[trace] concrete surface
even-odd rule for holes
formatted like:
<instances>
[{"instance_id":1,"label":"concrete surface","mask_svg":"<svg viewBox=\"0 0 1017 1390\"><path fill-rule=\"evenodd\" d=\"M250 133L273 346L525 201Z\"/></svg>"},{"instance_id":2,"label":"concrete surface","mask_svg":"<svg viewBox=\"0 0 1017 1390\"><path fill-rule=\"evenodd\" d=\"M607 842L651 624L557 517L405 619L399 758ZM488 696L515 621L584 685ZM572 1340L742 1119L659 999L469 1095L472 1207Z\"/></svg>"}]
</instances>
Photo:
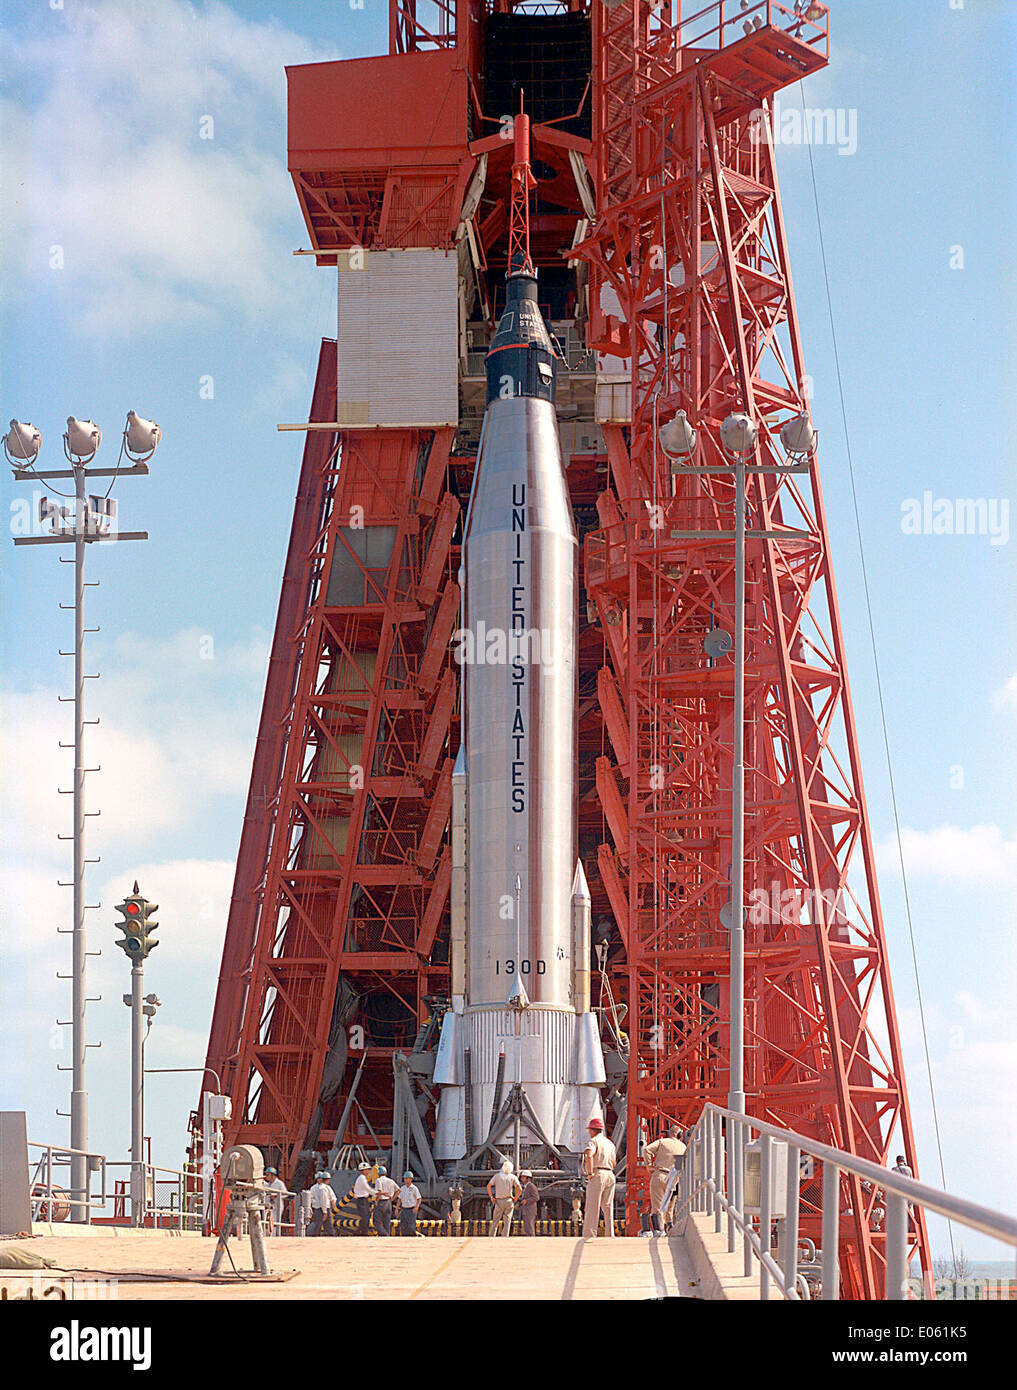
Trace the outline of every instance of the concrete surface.
<instances>
[{"instance_id":1,"label":"concrete surface","mask_svg":"<svg viewBox=\"0 0 1017 1390\"><path fill-rule=\"evenodd\" d=\"M328 1238L282 1238L268 1241L269 1260L277 1273L300 1270L289 1282L274 1284L217 1285L162 1278L132 1278L130 1271L167 1275L207 1274L215 1245L214 1238L159 1232L93 1232L47 1235L12 1243L57 1261L60 1268L45 1273L47 1281L73 1271L78 1295L88 1293L76 1281L114 1277L116 1288L96 1288L96 1296L124 1300L326 1299L453 1300L519 1299L534 1300L643 1300L669 1296L699 1296L696 1276L682 1237L597 1239L586 1242L573 1237ZM232 1257L242 1271L252 1266L248 1240L231 1240Z\"/></svg>"},{"instance_id":2,"label":"concrete surface","mask_svg":"<svg viewBox=\"0 0 1017 1390\"><path fill-rule=\"evenodd\" d=\"M714 1231L715 1220L712 1215L693 1213L687 1217L683 1230L683 1245L698 1282L695 1292L708 1301L725 1301L732 1300L759 1301L759 1265L753 1260L753 1275L744 1276L743 1242L740 1233L736 1233L736 1248L733 1254L728 1252L727 1226L726 1219L722 1220L722 1231L718 1233ZM783 1300L771 1281L771 1298Z\"/></svg>"}]
</instances>

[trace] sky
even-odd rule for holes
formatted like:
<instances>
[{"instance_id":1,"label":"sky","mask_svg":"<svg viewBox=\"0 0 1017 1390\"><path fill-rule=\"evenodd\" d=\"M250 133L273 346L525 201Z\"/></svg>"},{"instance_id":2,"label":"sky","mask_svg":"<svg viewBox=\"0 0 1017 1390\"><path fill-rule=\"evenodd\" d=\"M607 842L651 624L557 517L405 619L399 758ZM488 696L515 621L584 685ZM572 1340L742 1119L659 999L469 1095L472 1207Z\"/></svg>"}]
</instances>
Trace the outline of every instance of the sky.
<instances>
[{"instance_id":1,"label":"sky","mask_svg":"<svg viewBox=\"0 0 1017 1390\"><path fill-rule=\"evenodd\" d=\"M264 0L187 4L179 0L7 0L2 31L8 77L1 86L0 419L30 419L43 431L43 461L59 467L65 417L94 418L107 435L98 461L113 464L127 409L160 422L164 438L146 476L117 484L121 528L150 532L149 542L89 548L88 667L102 678L87 685L90 775L88 877L90 959L89 1070L91 1148L124 1158L130 1140L128 964L114 944L114 905L134 884L160 904L161 946L149 959L145 982L163 1001L146 1050L148 1068L201 1067L303 441L275 425L306 418L320 338L334 333L334 273L290 253L308 241L286 170L284 65L385 52L388 5ZM1015 9L1005 0L833 0L831 67L782 94L781 180L857 726L923 1179L942 1183L876 681L878 663L948 1190L1010 1212L1016 1153L1017 824L1013 792L1017 735L1012 388L1014 367ZM11 544L33 487L5 478L9 533L0 553L0 1109L27 1109L31 1139L66 1143L69 1039L53 1020L67 1016L70 902L68 849L55 838L69 830L69 784L70 674L70 574L52 549ZM198 1076L150 1076L147 1125L157 1163L179 1165ZM795 142L800 101L837 117L823 144ZM957 1233L957 1245L983 1260L1006 1254L984 1237ZM984 534L966 533L961 498L985 510ZM822 228L841 375L835 362L818 226Z\"/></svg>"}]
</instances>

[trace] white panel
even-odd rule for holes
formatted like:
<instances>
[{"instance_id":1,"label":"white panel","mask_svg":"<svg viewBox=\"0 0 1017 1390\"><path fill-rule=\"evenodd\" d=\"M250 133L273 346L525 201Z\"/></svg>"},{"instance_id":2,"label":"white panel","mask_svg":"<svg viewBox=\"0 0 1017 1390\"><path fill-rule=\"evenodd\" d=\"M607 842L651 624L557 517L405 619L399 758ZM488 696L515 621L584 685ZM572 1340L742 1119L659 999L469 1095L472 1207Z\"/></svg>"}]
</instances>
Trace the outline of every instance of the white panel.
<instances>
[{"instance_id":1,"label":"white panel","mask_svg":"<svg viewBox=\"0 0 1017 1390\"><path fill-rule=\"evenodd\" d=\"M631 418L631 359L622 359L598 354L595 391L596 419L598 423L610 423L629 422Z\"/></svg>"},{"instance_id":2,"label":"white panel","mask_svg":"<svg viewBox=\"0 0 1017 1390\"><path fill-rule=\"evenodd\" d=\"M338 421L349 425L400 426L435 426L458 423L458 278L456 254L428 249L365 253L363 268L342 270L338 277Z\"/></svg>"}]
</instances>

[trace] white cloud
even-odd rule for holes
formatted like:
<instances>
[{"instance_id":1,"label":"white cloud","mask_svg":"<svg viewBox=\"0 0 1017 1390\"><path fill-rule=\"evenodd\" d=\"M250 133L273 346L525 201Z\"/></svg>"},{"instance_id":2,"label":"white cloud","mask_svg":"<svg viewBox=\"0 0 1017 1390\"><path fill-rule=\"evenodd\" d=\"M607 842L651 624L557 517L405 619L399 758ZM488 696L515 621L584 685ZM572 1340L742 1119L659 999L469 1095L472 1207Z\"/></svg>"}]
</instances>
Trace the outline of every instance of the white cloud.
<instances>
[{"instance_id":1,"label":"white cloud","mask_svg":"<svg viewBox=\"0 0 1017 1390\"><path fill-rule=\"evenodd\" d=\"M998 711L1006 711L1017 715L1017 672L1001 688L993 693L992 700L994 709Z\"/></svg>"},{"instance_id":2,"label":"white cloud","mask_svg":"<svg viewBox=\"0 0 1017 1390\"><path fill-rule=\"evenodd\" d=\"M169 831L195 830L224 804L233 819L230 848L239 840L243 801L248 785L268 653L268 635L258 632L239 642L218 644L211 635L189 628L162 640L125 635L104 651L96 645L103 680L89 686L87 716L100 715L100 725L86 728L86 766L100 768L86 778L86 805L102 815L86 822L86 854L102 853L104 865L147 857ZM0 833L5 861L14 868L5 899L8 914L31 915L42 882L69 876L69 846L58 843L57 836L70 831L71 798L57 793L71 786L72 752L57 745L72 740L71 705L57 703L57 690L37 689L3 693L0 724ZM89 869L89 880L103 869Z\"/></svg>"},{"instance_id":3,"label":"white cloud","mask_svg":"<svg viewBox=\"0 0 1017 1390\"><path fill-rule=\"evenodd\" d=\"M161 928L156 934L159 944L152 958L162 968L170 968L171 961L187 972L195 965L206 967L219 961L233 882L234 864L229 860L188 860L143 863L108 879L100 892L110 923L115 924L116 916L112 906L132 891L135 879L144 895L159 904L158 919Z\"/></svg>"},{"instance_id":4,"label":"white cloud","mask_svg":"<svg viewBox=\"0 0 1017 1390\"><path fill-rule=\"evenodd\" d=\"M108 0L91 6L75 6L8 37L8 71L17 75L23 96L2 101L6 148L17 152L8 176L17 196L5 198L9 268L29 286L73 294L75 324L83 333L131 333L166 324L212 324L232 313L294 315L293 294L312 293L310 278L298 275L285 251L301 224L285 164L285 65L330 58L280 23L249 20L219 2L198 8L175 0L152 5L130 0ZM62 281L50 267L50 247L63 247ZM199 138L203 119L215 138Z\"/></svg>"},{"instance_id":5,"label":"white cloud","mask_svg":"<svg viewBox=\"0 0 1017 1390\"><path fill-rule=\"evenodd\" d=\"M901 831L901 848L907 875L971 882L989 887L1017 888L1017 834L1009 838L997 824L983 824L964 829L946 824L924 832L906 828ZM877 861L882 872L899 876L900 864L896 840L890 836L877 847Z\"/></svg>"}]
</instances>

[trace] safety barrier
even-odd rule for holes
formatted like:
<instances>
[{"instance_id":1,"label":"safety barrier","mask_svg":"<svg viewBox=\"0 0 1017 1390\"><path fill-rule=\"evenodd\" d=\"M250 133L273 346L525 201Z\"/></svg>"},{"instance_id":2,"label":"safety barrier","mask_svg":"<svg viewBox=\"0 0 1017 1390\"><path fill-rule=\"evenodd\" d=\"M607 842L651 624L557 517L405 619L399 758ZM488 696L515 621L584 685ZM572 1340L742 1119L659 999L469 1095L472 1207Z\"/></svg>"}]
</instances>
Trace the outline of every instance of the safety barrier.
<instances>
[{"instance_id":1,"label":"safety barrier","mask_svg":"<svg viewBox=\"0 0 1017 1390\"><path fill-rule=\"evenodd\" d=\"M768 1299L771 1282L785 1299L794 1301L811 1296L798 1267L801 1154L806 1154L822 1163L821 1297L825 1302L839 1299L840 1174L845 1171L879 1187L885 1194L886 1262L884 1300L905 1301L911 1294L907 1277L908 1206L919 1206L1017 1248L1017 1219L980 1206L791 1131L708 1103L689 1137L685 1154L672 1171L664 1207L677 1186L678 1194L676 1217L686 1209L714 1215L715 1231L720 1233L726 1213L729 1253L736 1251L738 1231L742 1235L745 1277L758 1268L760 1299ZM775 1173L775 1147L786 1146L785 1216L780 1220L780 1251L775 1261L767 1238L765 1250L759 1234L771 1232ZM758 1204L746 1211L746 1151L749 1143L759 1144Z\"/></svg>"}]
</instances>

